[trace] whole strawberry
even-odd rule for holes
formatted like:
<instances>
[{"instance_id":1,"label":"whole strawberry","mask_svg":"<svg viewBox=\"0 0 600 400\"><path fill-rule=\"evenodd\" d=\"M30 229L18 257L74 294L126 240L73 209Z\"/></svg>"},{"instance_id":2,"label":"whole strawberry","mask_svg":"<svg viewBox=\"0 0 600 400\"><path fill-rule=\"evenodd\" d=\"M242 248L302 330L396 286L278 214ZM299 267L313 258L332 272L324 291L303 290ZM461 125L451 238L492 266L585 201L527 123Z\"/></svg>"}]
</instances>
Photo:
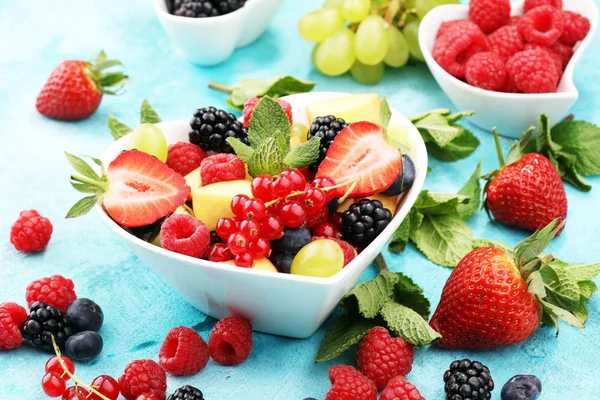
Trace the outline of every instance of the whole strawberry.
<instances>
[{"instance_id":1,"label":"whole strawberry","mask_svg":"<svg viewBox=\"0 0 600 400\"><path fill-rule=\"evenodd\" d=\"M91 116L99 107L103 94L115 95L124 86L127 76L120 72L102 72L108 68L122 64L116 60L107 60L105 52L101 52L94 61L67 60L59 64L53 71L36 99L36 108L42 114L50 118L61 120L80 120Z\"/></svg>"},{"instance_id":2,"label":"whole strawberry","mask_svg":"<svg viewBox=\"0 0 600 400\"><path fill-rule=\"evenodd\" d=\"M556 218L566 220L567 214L567 200L564 185L558 172L550 160L540 154L532 153L520 156L518 146L523 144L518 142L509 154L509 163L505 165L499 146L497 148L501 169L487 175L485 207L498 221L507 225L532 231L545 227ZM494 134L497 139L497 134L494 130ZM523 140L528 141L527 137Z\"/></svg>"}]
</instances>

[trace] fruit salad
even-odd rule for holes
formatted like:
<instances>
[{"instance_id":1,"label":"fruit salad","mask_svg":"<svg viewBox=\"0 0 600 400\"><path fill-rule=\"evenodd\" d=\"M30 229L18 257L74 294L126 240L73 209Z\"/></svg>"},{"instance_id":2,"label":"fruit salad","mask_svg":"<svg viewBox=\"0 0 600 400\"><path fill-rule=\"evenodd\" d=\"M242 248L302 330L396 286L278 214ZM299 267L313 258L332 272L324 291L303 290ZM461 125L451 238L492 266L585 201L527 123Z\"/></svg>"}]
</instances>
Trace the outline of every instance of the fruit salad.
<instances>
[{"instance_id":1,"label":"fruit salad","mask_svg":"<svg viewBox=\"0 0 600 400\"><path fill-rule=\"evenodd\" d=\"M144 122L128 135L126 148L105 169L100 160L91 159L101 169L100 174L81 158L66 154L78 174L71 176L71 183L78 191L92 194L78 202L69 213L70 218L83 215L98 203L117 224L139 238L173 252L231 266L283 273L327 278L342 270L388 226L396 210L397 197L412 187L415 177L415 167L409 156L402 153L396 144L400 127L388 127L391 115L387 102L374 93L346 96L308 105L306 110L310 126L294 122L291 105L284 100L267 97L246 101L241 122L232 114L214 107L198 108L191 117L188 141L169 145L159 125Z\"/></svg>"}]
</instances>

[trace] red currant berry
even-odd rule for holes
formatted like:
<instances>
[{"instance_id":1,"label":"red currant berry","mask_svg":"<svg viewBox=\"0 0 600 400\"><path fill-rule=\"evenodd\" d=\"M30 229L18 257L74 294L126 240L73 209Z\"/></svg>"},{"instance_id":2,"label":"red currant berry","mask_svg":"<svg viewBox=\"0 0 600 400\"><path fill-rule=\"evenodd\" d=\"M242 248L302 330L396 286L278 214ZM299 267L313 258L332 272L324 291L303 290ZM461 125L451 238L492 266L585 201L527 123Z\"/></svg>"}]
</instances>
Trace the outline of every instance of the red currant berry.
<instances>
[{"instance_id":1,"label":"red currant berry","mask_svg":"<svg viewBox=\"0 0 600 400\"><path fill-rule=\"evenodd\" d=\"M266 257L269 255L271 246L269 241L261 237L260 237L254 241L250 242L248 249L253 259L261 259Z\"/></svg>"},{"instance_id":2,"label":"red currant berry","mask_svg":"<svg viewBox=\"0 0 600 400\"><path fill-rule=\"evenodd\" d=\"M332 179L328 177L319 177L321 178L317 178L312 182L312 186L316 188L324 189L330 187L335 186L335 181ZM332 200L335 196L335 190L323 190L326 196L327 201L328 201Z\"/></svg>"},{"instance_id":3,"label":"red currant berry","mask_svg":"<svg viewBox=\"0 0 600 400\"><path fill-rule=\"evenodd\" d=\"M330 238L335 238L337 239L341 237L341 235L337 227L333 223L329 222L323 222L316 225L312 230L313 236L323 237Z\"/></svg>"},{"instance_id":4,"label":"red currant berry","mask_svg":"<svg viewBox=\"0 0 600 400\"><path fill-rule=\"evenodd\" d=\"M275 197L286 197L292 192L293 188L293 184L291 179L287 176L279 176L274 180L271 190Z\"/></svg>"},{"instance_id":5,"label":"red currant berry","mask_svg":"<svg viewBox=\"0 0 600 400\"><path fill-rule=\"evenodd\" d=\"M276 215L271 214L267 214L261 222L261 233L262 237L268 240L274 240L279 239L282 235L284 230L284 226L280 218Z\"/></svg>"},{"instance_id":6,"label":"red currant berry","mask_svg":"<svg viewBox=\"0 0 600 400\"><path fill-rule=\"evenodd\" d=\"M244 204L251 199L247 196L242 194L240 194L233 197L231 203L231 211L235 214L233 215L242 217L244 213L243 210Z\"/></svg>"},{"instance_id":7,"label":"red currant berry","mask_svg":"<svg viewBox=\"0 0 600 400\"><path fill-rule=\"evenodd\" d=\"M314 213L319 210L325 206L327 202L327 198L324 192L319 189L309 188L306 193L306 197L304 201L306 205L307 212Z\"/></svg>"},{"instance_id":8,"label":"red currant berry","mask_svg":"<svg viewBox=\"0 0 600 400\"><path fill-rule=\"evenodd\" d=\"M238 231L239 227L238 223L235 219L231 218L221 218L217 223L216 227L216 231L218 235L222 240L227 241L230 236Z\"/></svg>"},{"instance_id":9,"label":"red currant berry","mask_svg":"<svg viewBox=\"0 0 600 400\"><path fill-rule=\"evenodd\" d=\"M272 193L272 188L273 180L271 175L263 174L253 179L251 186L252 195L256 198L263 200L264 202L268 202L275 199L275 197Z\"/></svg>"},{"instance_id":10,"label":"red currant berry","mask_svg":"<svg viewBox=\"0 0 600 400\"><path fill-rule=\"evenodd\" d=\"M258 199L251 199L245 203L243 209L243 214L245 219L260 221L266 214L266 208L265 204L262 200Z\"/></svg>"},{"instance_id":11,"label":"red currant berry","mask_svg":"<svg viewBox=\"0 0 600 400\"><path fill-rule=\"evenodd\" d=\"M243 253L236 254L234 260L236 266L245 268L249 268L253 265L254 261L253 257L252 256L249 252L241 252Z\"/></svg>"},{"instance_id":12,"label":"red currant berry","mask_svg":"<svg viewBox=\"0 0 600 400\"><path fill-rule=\"evenodd\" d=\"M52 372L62 377L63 380L68 381L71 377L67 374L66 374L58 358L59 357L54 356L48 360L45 366L45 372L48 373ZM73 374L75 370L75 366L71 359L63 356L62 359L66 367L71 374Z\"/></svg>"},{"instance_id":13,"label":"red currant berry","mask_svg":"<svg viewBox=\"0 0 600 400\"><path fill-rule=\"evenodd\" d=\"M250 241L254 240L260 236L261 231L261 227L260 223L254 220L243 220L240 224L239 228L239 232L245 235Z\"/></svg>"},{"instance_id":14,"label":"red currant berry","mask_svg":"<svg viewBox=\"0 0 600 400\"><path fill-rule=\"evenodd\" d=\"M284 225L290 228L296 228L302 225L306 221L308 213L302 206L299 202L294 201L290 201L285 203L281 209L280 214L281 219Z\"/></svg>"},{"instance_id":15,"label":"red currant berry","mask_svg":"<svg viewBox=\"0 0 600 400\"><path fill-rule=\"evenodd\" d=\"M214 245L209 248L208 257L208 261L219 262L225 262L230 260L234 257L231 252L228 248L226 244L222 243L219 243Z\"/></svg>"},{"instance_id":16,"label":"red currant berry","mask_svg":"<svg viewBox=\"0 0 600 400\"><path fill-rule=\"evenodd\" d=\"M334 213L329 217L329 222L331 222L338 230L342 228L343 226L342 213L338 212Z\"/></svg>"},{"instance_id":17,"label":"red currant berry","mask_svg":"<svg viewBox=\"0 0 600 400\"><path fill-rule=\"evenodd\" d=\"M44 375L42 379L42 388L45 393L50 397L57 397L62 396L66 389L66 383L59 374L53 372L49 372Z\"/></svg>"},{"instance_id":18,"label":"red currant berry","mask_svg":"<svg viewBox=\"0 0 600 400\"><path fill-rule=\"evenodd\" d=\"M238 254L246 251L248 247L249 242L247 237L240 233L235 233L229 237L228 242L228 246L230 251L234 254Z\"/></svg>"},{"instance_id":19,"label":"red currant berry","mask_svg":"<svg viewBox=\"0 0 600 400\"><path fill-rule=\"evenodd\" d=\"M120 387L117 381L113 378L107 375L101 375L94 379L91 385L99 392L111 400L116 400L120 393ZM95 400L104 400L95 394L92 394L88 399Z\"/></svg>"},{"instance_id":20,"label":"red currant berry","mask_svg":"<svg viewBox=\"0 0 600 400\"><path fill-rule=\"evenodd\" d=\"M159 400L157 396L153 394L149 394L145 393L140 395L134 400Z\"/></svg>"},{"instance_id":21,"label":"red currant berry","mask_svg":"<svg viewBox=\"0 0 600 400\"><path fill-rule=\"evenodd\" d=\"M87 400L89 393L87 390L79 386L72 386L68 388L67 388L63 395L62 396L62 400Z\"/></svg>"},{"instance_id":22,"label":"red currant berry","mask_svg":"<svg viewBox=\"0 0 600 400\"><path fill-rule=\"evenodd\" d=\"M299 191L304 190L307 183L305 176L297 169L285 169L281 174L281 176L288 176L292 182L292 189L295 191Z\"/></svg>"}]
</instances>

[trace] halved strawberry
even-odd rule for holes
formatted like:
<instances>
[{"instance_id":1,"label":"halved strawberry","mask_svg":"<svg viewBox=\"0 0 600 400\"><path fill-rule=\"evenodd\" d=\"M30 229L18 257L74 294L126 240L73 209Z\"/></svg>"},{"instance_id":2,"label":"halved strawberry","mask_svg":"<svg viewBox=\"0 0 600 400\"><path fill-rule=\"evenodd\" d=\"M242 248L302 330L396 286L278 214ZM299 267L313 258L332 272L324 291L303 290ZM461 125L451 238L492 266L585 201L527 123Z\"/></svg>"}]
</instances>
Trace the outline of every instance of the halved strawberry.
<instances>
[{"instance_id":1,"label":"halved strawberry","mask_svg":"<svg viewBox=\"0 0 600 400\"><path fill-rule=\"evenodd\" d=\"M316 177L331 177L337 184L348 182L348 186L342 186L336 190L336 197L342 197L355 180L356 184L349 197L356 198L367 197L385 190L394 182L400 170L402 161L401 155L397 148L390 145L385 141L383 127L369 122L358 122L350 125L341 131L330 146L325 159L321 162Z\"/></svg>"},{"instance_id":2,"label":"halved strawberry","mask_svg":"<svg viewBox=\"0 0 600 400\"><path fill-rule=\"evenodd\" d=\"M85 162L77 157L67 154L68 159L78 172L83 173L85 177L71 175L72 184L77 190L96 195L82 199L72 208L67 217L78 217L88 212L96 202L101 201L105 210L114 221L123 227L137 227L149 225L172 212L178 207L184 204L189 195L191 190L181 175L156 158L146 153L135 150L130 150L122 153L109 164L105 175L100 177L90 168L81 167ZM97 164L100 160L94 160Z\"/></svg>"}]
</instances>

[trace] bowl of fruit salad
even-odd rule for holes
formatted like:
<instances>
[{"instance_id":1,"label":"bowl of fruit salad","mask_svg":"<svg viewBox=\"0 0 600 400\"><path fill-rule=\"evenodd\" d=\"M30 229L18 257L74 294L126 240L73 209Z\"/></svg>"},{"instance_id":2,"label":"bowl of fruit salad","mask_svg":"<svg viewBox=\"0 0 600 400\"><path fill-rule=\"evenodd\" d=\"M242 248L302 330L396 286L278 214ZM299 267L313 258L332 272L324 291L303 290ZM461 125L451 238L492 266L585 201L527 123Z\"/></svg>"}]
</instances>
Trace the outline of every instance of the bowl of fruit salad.
<instances>
[{"instance_id":1,"label":"bowl of fruit salad","mask_svg":"<svg viewBox=\"0 0 600 400\"><path fill-rule=\"evenodd\" d=\"M471 121L488 131L496 127L502 135L518 138L528 128L537 124L540 114L547 114L552 123L557 123L565 116L578 98L578 91L573 81L573 75L578 62L591 41L598 24L598 8L593 0L527 0L511 5L508 0L489 1L471 0L469 5L446 5L435 8L423 19L419 32L419 40L424 57L436 81L459 109L468 109L477 111Z\"/></svg>"},{"instance_id":2,"label":"bowl of fruit salad","mask_svg":"<svg viewBox=\"0 0 600 400\"><path fill-rule=\"evenodd\" d=\"M245 316L258 331L298 338L308 337L315 332L378 254L407 215L423 186L427 169L426 148L416 128L398 111L390 110L377 94L349 95L341 93L304 93L276 100L268 98L250 100L246 105L242 122L226 111L208 107L196 110L191 120L179 120L142 125L113 143L92 165L103 165L99 174L77 157L69 156L71 163L81 175L72 175L72 182L79 191L97 193L91 198L84 198L72 208L70 216L83 214L83 209L95 207L102 220L150 267L196 308L217 319L231 314Z\"/></svg>"}]
</instances>

